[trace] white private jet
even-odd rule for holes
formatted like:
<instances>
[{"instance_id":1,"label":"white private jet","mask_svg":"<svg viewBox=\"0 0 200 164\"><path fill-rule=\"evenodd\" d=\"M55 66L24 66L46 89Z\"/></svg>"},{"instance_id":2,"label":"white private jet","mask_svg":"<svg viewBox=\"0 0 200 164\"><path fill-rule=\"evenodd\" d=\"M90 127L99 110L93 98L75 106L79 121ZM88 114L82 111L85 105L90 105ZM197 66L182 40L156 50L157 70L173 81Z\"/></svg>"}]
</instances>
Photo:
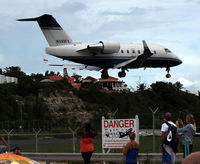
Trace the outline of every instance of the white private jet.
<instances>
[{"instance_id":1,"label":"white private jet","mask_svg":"<svg viewBox=\"0 0 200 164\"><path fill-rule=\"evenodd\" d=\"M166 68L167 73L165 77L170 78L171 76L169 73L170 67L177 66L183 62L168 49L160 45L147 45L143 39L143 44L120 44L119 42L111 41L99 41L99 43L92 44L88 44L79 42L73 42L71 38L66 34L62 28L57 22L53 16L45 14L39 17L34 18L22 19L18 19L18 21L37 21L50 47L46 47L46 53L56 57L78 63L83 65L71 65L53 64L49 64L47 59L44 58L45 63L51 66L62 66L65 68L78 69L101 70L101 76L104 80L108 78L108 69L122 69L118 74L119 77L125 77L126 73L125 71L129 69L144 68Z\"/></svg>"}]
</instances>

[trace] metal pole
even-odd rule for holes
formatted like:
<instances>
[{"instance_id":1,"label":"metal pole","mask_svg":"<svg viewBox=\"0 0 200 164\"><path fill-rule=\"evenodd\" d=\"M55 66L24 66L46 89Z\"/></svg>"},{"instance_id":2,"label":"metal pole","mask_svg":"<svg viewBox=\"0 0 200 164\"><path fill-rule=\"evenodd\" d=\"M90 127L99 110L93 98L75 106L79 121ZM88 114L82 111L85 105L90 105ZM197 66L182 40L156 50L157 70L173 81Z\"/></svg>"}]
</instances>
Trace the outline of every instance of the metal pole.
<instances>
[{"instance_id":1,"label":"metal pole","mask_svg":"<svg viewBox=\"0 0 200 164\"><path fill-rule=\"evenodd\" d=\"M7 134L8 138L8 151L10 151L10 136L13 130L13 129L9 131L8 131L4 129L3 132L4 130Z\"/></svg>"},{"instance_id":2,"label":"metal pole","mask_svg":"<svg viewBox=\"0 0 200 164\"><path fill-rule=\"evenodd\" d=\"M78 127L74 130L72 130L69 126L69 130L72 132L73 140L73 153L75 153L75 134L78 128Z\"/></svg>"},{"instance_id":3,"label":"metal pole","mask_svg":"<svg viewBox=\"0 0 200 164\"><path fill-rule=\"evenodd\" d=\"M135 129L136 139L135 139L138 144L139 144L139 118L137 114L135 117L135 125L134 123Z\"/></svg>"},{"instance_id":4,"label":"metal pole","mask_svg":"<svg viewBox=\"0 0 200 164\"><path fill-rule=\"evenodd\" d=\"M20 120L22 124L22 107L21 105L20 112Z\"/></svg>"},{"instance_id":5,"label":"metal pole","mask_svg":"<svg viewBox=\"0 0 200 164\"><path fill-rule=\"evenodd\" d=\"M20 127L18 128L22 129L22 126L23 122L22 124L23 118L23 109L22 109L24 105L24 102L20 100L16 100L17 103L20 108Z\"/></svg>"},{"instance_id":6,"label":"metal pole","mask_svg":"<svg viewBox=\"0 0 200 164\"><path fill-rule=\"evenodd\" d=\"M38 134L40 133L41 129L38 131L37 131L33 128L34 133L35 131L36 144L36 152L38 152Z\"/></svg>"},{"instance_id":7,"label":"metal pole","mask_svg":"<svg viewBox=\"0 0 200 164\"><path fill-rule=\"evenodd\" d=\"M103 153L104 155L105 151L103 144L103 140L105 133L104 135L102 130L102 153ZM102 116L102 128L103 130L103 123L105 118L106 117ZM103 164L106 164L105 160L104 162L103 160Z\"/></svg>"},{"instance_id":8,"label":"metal pole","mask_svg":"<svg viewBox=\"0 0 200 164\"><path fill-rule=\"evenodd\" d=\"M153 108L149 108L151 111L153 115L153 153L155 153L155 114L159 108L157 107L154 112L152 109Z\"/></svg>"}]
</instances>

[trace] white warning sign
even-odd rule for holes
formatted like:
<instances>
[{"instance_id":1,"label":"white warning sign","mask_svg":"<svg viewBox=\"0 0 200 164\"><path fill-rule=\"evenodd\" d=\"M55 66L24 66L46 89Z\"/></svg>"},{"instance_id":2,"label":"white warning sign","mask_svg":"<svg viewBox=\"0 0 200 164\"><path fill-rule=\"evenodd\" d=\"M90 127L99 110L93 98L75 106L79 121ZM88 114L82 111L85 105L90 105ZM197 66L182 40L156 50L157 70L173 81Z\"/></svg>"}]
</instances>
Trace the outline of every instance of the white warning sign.
<instances>
[{"instance_id":1,"label":"white warning sign","mask_svg":"<svg viewBox=\"0 0 200 164\"><path fill-rule=\"evenodd\" d=\"M123 148L124 145L130 140L129 138L129 134L131 131L135 131L137 137L137 133L139 130L135 127L139 127L138 128L140 127L135 125L139 123L139 120L137 119L102 119L102 148L110 148L114 149Z\"/></svg>"}]
</instances>

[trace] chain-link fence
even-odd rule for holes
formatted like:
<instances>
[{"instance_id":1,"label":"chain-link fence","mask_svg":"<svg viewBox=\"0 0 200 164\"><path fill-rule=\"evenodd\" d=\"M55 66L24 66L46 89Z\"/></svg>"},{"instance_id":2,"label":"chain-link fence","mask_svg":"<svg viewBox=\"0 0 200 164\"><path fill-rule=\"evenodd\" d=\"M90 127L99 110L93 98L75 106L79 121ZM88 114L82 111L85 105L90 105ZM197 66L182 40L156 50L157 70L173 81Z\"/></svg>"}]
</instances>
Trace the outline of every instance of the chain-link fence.
<instances>
[{"instance_id":1,"label":"chain-link fence","mask_svg":"<svg viewBox=\"0 0 200 164\"><path fill-rule=\"evenodd\" d=\"M22 121L24 122L16 121L0 121L0 135L5 137L9 145L9 150L16 146L20 147L22 152L61 152L66 153L79 152L80 146L80 138L76 134L76 128L72 129L67 127L63 124L41 121ZM140 136L140 152L148 153L153 152L152 146L154 146L155 152L160 152L160 136L155 136L154 140L155 144L153 145L153 138L152 134L153 122L153 113L141 113L143 114L138 114L140 122L140 129L150 129L150 134L146 136ZM94 140L95 152L102 153L101 143L102 145L101 134L101 128L98 128L99 134ZM155 115L155 128L159 133L163 119L164 113L159 113L159 110ZM176 119L180 118L185 121L185 118L188 113L180 112L172 113L173 117L173 121L178 120ZM200 137L194 137L194 150L200 150ZM197 128L197 132L199 132L200 120L200 113L191 113L195 116ZM135 115L115 115L115 118L135 118ZM122 150L112 150L112 152L122 152ZM182 152L181 149L180 147L180 152Z\"/></svg>"},{"instance_id":2,"label":"chain-link fence","mask_svg":"<svg viewBox=\"0 0 200 164\"><path fill-rule=\"evenodd\" d=\"M41 131L33 131L32 133L26 134L21 134L11 133L13 132L6 134L7 133L0 134L2 136L4 136L9 146L9 151L11 151L14 147L18 146L22 152L36 152L57 153L78 153L80 149L80 139L77 135L73 135L73 133L54 133L50 134L44 133ZM145 136L140 136L140 153L152 153L153 151L153 138L152 133L151 135ZM96 153L101 153L102 151L102 144L101 133L99 133L99 135L95 137L94 142L93 141ZM193 151L199 151L200 149L200 137L196 136L198 137L194 137L193 146ZM155 152L160 152L160 141L161 137L157 135L155 137ZM109 152L117 153L121 153L123 149L113 149ZM182 151L181 143L179 147L179 152L183 152Z\"/></svg>"}]
</instances>

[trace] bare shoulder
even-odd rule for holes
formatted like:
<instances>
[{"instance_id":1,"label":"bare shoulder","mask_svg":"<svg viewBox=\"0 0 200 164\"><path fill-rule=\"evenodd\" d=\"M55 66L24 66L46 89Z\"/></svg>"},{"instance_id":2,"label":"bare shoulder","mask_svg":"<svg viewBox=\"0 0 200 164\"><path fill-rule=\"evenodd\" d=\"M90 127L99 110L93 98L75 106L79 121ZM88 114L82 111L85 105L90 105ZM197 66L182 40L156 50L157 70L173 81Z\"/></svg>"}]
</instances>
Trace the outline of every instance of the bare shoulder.
<instances>
[{"instance_id":1,"label":"bare shoulder","mask_svg":"<svg viewBox=\"0 0 200 164\"><path fill-rule=\"evenodd\" d=\"M130 142L129 141L126 145L126 147L131 147L132 143Z\"/></svg>"},{"instance_id":2,"label":"bare shoulder","mask_svg":"<svg viewBox=\"0 0 200 164\"><path fill-rule=\"evenodd\" d=\"M131 143L131 147L138 148L139 148L139 144L135 141L132 141Z\"/></svg>"}]
</instances>

